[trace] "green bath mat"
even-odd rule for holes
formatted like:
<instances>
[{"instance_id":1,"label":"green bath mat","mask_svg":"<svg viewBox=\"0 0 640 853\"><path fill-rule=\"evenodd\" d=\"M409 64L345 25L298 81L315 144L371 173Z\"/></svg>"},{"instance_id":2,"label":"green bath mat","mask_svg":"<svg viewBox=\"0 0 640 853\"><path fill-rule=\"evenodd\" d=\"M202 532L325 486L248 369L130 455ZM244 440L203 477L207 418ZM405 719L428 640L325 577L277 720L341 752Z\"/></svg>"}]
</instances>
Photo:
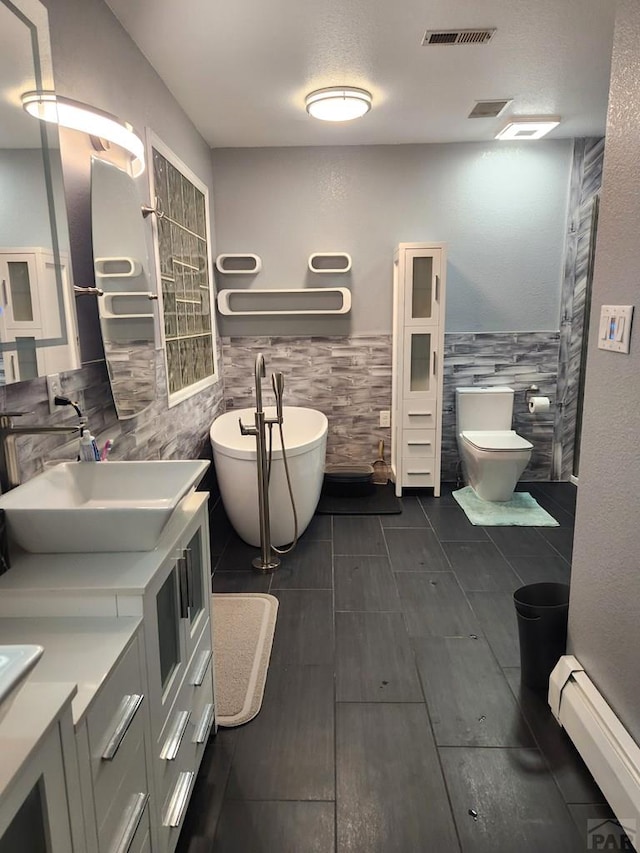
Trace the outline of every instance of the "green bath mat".
<instances>
[{"instance_id":1,"label":"green bath mat","mask_svg":"<svg viewBox=\"0 0 640 853\"><path fill-rule=\"evenodd\" d=\"M471 523L478 526L539 526L552 527L559 526L558 522L538 504L536 500L527 492L514 492L512 499L506 502L492 502L481 499L470 485L452 493L454 498L462 508Z\"/></svg>"}]
</instances>

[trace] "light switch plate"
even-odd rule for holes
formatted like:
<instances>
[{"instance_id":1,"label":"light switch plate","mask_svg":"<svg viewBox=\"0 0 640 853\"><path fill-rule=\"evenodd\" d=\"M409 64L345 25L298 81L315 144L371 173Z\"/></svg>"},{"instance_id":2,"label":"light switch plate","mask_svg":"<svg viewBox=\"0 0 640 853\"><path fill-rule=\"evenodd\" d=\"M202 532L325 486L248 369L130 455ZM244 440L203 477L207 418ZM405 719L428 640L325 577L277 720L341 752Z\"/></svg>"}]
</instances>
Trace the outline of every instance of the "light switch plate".
<instances>
[{"instance_id":1,"label":"light switch plate","mask_svg":"<svg viewBox=\"0 0 640 853\"><path fill-rule=\"evenodd\" d=\"M634 306L628 305L624 306L616 305L602 305L601 310L598 338L598 348L614 352L629 353L630 349L630 336Z\"/></svg>"}]
</instances>

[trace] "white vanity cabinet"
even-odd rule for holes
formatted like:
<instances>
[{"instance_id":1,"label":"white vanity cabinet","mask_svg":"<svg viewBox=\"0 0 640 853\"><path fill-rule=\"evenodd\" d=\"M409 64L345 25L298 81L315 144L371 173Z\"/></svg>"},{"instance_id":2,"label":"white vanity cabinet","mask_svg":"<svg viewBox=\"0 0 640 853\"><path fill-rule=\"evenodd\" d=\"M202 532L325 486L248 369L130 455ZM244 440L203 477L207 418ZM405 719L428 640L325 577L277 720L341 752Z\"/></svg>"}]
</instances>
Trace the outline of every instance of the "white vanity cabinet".
<instances>
[{"instance_id":1,"label":"white vanity cabinet","mask_svg":"<svg viewBox=\"0 0 640 853\"><path fill-rule=\"evenodd\" d=\"M54 685L25 682L7 709L3 704L0 723L0 853L82 853L82 824L77 821L80 810L80 788L74 751L71 701L76 691L75 684L61 683Z\"/></svg>"},{"instance_id":2,"label":"white vanity cabinet","mask_svg":"<svg viewBox=\"0 0 640 853\"><path fill-rule=\"evenodd\" d=\"M145 839L149 841L151 827L148 807L152 776L150 719L141 620L133 618L88 619L76 616L71 618L0 618L0 644L21 644L28 640L43 646L45 652L28 679L29 686L32 682L46 684L55 689L60 682L71 682L78 685L71 707L75 737L72 745L80 781L75 791L81 800L82 814L74 825L73 851L80 853L111 853L142 850Z\"/></svg>"},{"instance_id":3,"label":"white vanity cabinet","mask_svg":"<svg viewBox=\"0 0 640 853\"><path fill-rule=\"evenodd\" d=\"M433 487L435 496L440 495L441 439L444 347L446 250L444 244L428 243L400 243L394 257L393 352L392 389L392 469L396 486L396 495L401 496L403 488L420 487Z\"/></svg>"},{"instance_id":4,"label":"white vanity cabinet","mask_svg":"<svg viewBox=\"0 0 640 853\"><path fill-rule=\"evenodd\" d=\"M207 493L197 491L186 496L179 504L165 528L153 552L33 555L22 552L13 558L11 570L0 578L0 616L64 616L141 618L151 732L151 850L164 853L175 848L202 755L210 735L215 728L214 681L210 622L211 578ZM129 758L131 766L141 763L133 754Z\"/></svg>"}]
</instances>

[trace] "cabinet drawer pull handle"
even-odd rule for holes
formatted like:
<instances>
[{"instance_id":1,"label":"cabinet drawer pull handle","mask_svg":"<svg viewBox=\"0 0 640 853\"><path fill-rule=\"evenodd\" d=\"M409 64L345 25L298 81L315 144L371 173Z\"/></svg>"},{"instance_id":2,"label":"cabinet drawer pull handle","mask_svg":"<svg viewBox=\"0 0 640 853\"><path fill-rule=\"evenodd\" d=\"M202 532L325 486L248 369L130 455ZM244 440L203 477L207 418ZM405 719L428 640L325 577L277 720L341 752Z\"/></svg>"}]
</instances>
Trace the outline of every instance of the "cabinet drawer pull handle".
<instances>
[{"instance_id":1,"label":"cabinet drawer pull handle","mask_svg":"<svg viewBox=\"0 0 640 853\"><path fill-rule=\"evenodd\" d=\"M133 694L124 696L118 710L119 717L112 734L102 754L102 760L109 761L114 758L144 698L144 694Z\"/></svg>"},{"instance_id":2,"label":"cabinet drawer pull handle","mask_svg":"<svg viewBox=\"0 0 640 853\"><path fill-rule=\"evenodd\" d=\"M8 300L6 283L6 279L2 279L2 290L3 304L5 308L8 306Z\"/></svg>"},{"instance_id":3,"label":"cabinet drawer pull handle","mask_svg":"<svg viewBox=\"0 0 640 853\"><path fill-rule=\"evenodd\" d=\"M129 812L120 839L112 849L112 853L129 853L132 844L149 799L149 794L141 792L133 795L132 801L129 807Z\"/></svg>"},{"instance_id":4,"label":"cabinet drawer pull handle","mask_svg":"<svg viewBox=\"0 0 640 853\"><path fill-rule=\"evenodd\" d=\"M166 827L174 828L179 826L181 822L189 800L189 796L192 784L195 777L195 772L191 771L184 771L179 774L178 779L164 817L163 824Z\"/></svg>"},{"instance_id":5,"label":"cabinet drawer pull handle","mask_svg":"<svg viewBox=\"0 0 640 853\"><path fill-rule=\"evenodd\" d=\"M435 301L439 303L440 297L439 295L440 291L440 276L436 274L435 279Z\"/></svg>"},{"instance_id":6,"label":"cabinet drawer pull handle","mask_svg":"<svg viewBox=\"0 0 640 853\"><path fill-rule=\"evenodd\" d=\"M437 353L433 351L433 360L432 358L433 364L433 375L435 376L437 372Z\"/></svg>"},{"instance_id":7,"label":"cabinet drawer pull handle","mask_svg":"<svg viewBox=\"0 0 640 853\"><path fill-rule=\"evenodd\" d=\"M407 442L408 446L431 446L431 441L410 440L408 441Z\"/></svg>"},{"instance_id":8,"label":"cabinet drawer pull handle","mask_svg":"<svg viewBox=\"0 0 640 853\"><path fill-rule=\"evenodd\" d=\"M172 761L177 757L191 714L190 710L178 712L174 725L167 738L160 754L162 760Z\"/></svg>"},{"instance_id":9,"label":"cabinet drawer pull handle","mask_svg":"<svg viewBox=\"0 0 640 853\"><path fill-rule=\"evenodd\" d=\"M213 703L206 705L201 719L195 730L193 742L197 744L202 744L206 742L214 720L214 706Z\"/></svg>"},{"instance_id":10,"label":"cabinet drawer pull handle","mask_svg":"<svg viewBox=\"0 0 640 853\"><path fill-rule=\"evenodd\" d=\"M432 416L433 413L430 411L409 411L408 414L409 417L423 417Z\"/></svg>"},{"instance_id":11,"label":"cabinet drawer pull handle","mask_svg":"<svg viewBox=\"0 0 640 853\"><path fill-rule=\"evenodd\" d=\"M180 618L185 619L189 618L188 587L186 565L186 561L183 556L177 559L179 587L180 611Z\"/></svg>"},{"instance_id":12,"label":"cabinet drawer pull handle","mask_svg":"<svg viewBox=\"0 0 640 853\"><path fill-rule=\"evenodd\" d=\"M408 470L406 473L409 475L427 475L431 474L431 470Z\"/></svg>"},{"instance_id":13,"label":"cabinet drawer pull handle","mask_svg":"<svg viewBox=\"0 0 640 853\"><path fill-rule=\"evenodd\" d=\"M194 667L190 682L191 685L197 687L201 686L204 680L212 655L212 650L205 650L200 653L198 661Z\"/></svg>"}]
</instances>

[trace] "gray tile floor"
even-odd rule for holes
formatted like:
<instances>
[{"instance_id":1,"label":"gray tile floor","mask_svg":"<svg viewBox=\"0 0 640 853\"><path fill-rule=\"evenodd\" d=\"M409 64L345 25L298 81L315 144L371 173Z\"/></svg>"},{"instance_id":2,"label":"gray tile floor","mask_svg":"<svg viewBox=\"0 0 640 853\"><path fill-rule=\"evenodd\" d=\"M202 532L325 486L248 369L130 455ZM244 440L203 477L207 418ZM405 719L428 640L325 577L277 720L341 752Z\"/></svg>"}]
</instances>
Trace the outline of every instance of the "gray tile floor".
<instances>
[{"instance_id":1,"label":"gray tile floor","mask_svg":"<svg viewBox=\"0 0 640 853\"><path fill-rule=\"evenodd\" d=\"M569 580L575 489L569 484L524 484L559 521L560 529L472 527L447 490L440 500L423 494L406 497L402 516L316 516L296 550L274 576L260 577L250 570L251 550L232 533L219 506L212 513L212 543L215 554L214 592L271 591L281 602L263 709L256 719L242 728L221 731L207 749L178 848L181 853L454 853L458 851L513 853L587 850L587 820L607 814L604 798L569 740L552 719L544 698L520 688L517 630L511 595L522 583Z\"/></svg>"}]
</instances>

